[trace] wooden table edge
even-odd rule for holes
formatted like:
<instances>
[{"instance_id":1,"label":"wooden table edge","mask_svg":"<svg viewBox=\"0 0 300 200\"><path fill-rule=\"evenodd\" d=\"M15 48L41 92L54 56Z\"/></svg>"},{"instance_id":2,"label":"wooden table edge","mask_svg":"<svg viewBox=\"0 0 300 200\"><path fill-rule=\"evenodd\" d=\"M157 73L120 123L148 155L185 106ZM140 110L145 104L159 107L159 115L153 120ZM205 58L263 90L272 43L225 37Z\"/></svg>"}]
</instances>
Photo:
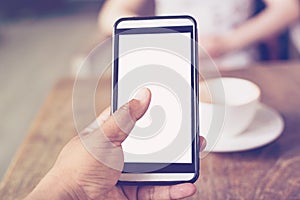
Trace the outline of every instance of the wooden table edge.
<instances>
[{"instance_id":1,"label":"wooden table edge","mask_svg":"<svg viewBox=\"0 0 300 200\"><path fill-rule=\"evenodd\" d=\"M42 105L40 107L38 112L32 120L29 127L27 132L20 147L18 148L11 161L0 183L0 192L7 182L14 171L14 167L15 168L20 157L24 152L23 150L25 149L28 144L27 141L29 141L32 134L37 128L38 124L38 120L42 114L44 109L50 100L52 99L51 96L53 96L55 92L55 88L59 87L63 82L70 81L74 82L74 78L70 77L61 77L54 85L51 89L49 94L47 95L43 101Z\"/></svg>"}]
</instances>

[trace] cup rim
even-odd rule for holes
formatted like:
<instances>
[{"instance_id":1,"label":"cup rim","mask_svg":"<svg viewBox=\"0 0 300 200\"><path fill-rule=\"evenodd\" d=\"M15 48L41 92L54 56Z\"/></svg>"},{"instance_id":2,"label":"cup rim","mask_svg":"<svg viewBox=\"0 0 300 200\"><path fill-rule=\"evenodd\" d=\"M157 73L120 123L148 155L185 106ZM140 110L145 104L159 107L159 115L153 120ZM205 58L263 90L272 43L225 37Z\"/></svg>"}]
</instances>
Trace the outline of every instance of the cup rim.
<instances>
[{"instance_id":1,"label":"cup rim","mask_svg":"<svg viewBox=\"0 0 300 200\"><path fill-rule=\"evenodd\" d=\"M199 101L200 104L208 105L212 105L227 106L231 106L233 107L245 105L249 104L260 99L261 95L261 90L258 85L251 81L247 79L232 77L223 77L219 78L215 78L203 81L206 83L204 84L208 84L206 82L212 81L218 79L220 79L222 82L223 85L223 80L235 80L245 82L253 87L255 90L256 91L254 96L243 102L238 103L234 104L228 104L225 99L225 103L224 104L211 102L202 102L200 98ZM210 96L211 96L210 90L209 92Z\"/></svg>"}]
</instances>

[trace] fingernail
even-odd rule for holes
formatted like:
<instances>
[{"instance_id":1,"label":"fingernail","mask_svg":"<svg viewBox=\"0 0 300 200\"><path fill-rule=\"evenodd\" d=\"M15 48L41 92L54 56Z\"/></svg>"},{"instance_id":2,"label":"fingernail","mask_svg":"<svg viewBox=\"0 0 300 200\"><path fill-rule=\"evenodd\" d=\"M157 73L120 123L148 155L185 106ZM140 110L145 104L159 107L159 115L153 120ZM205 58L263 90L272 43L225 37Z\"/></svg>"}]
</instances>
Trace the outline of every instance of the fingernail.
<instances>
[{"instance_id":1,"label":"fingernail","mask_svg":"<svg viewBox=\"0 0 300 200\"><path fill-rule=\"evenodd\" d=\"M204 150L205 149L207 144L206 139L202 139L204 140L199 140L201 141L200 148L200 152Z\"/></svg>"},{"instance_id":2,"label":"fingernail","mask_svg":"<svg viewBox=\"0 0 300 200\"><path fill-rule=\"evenodd\" d=\"M195 185L188 183L184 183L186 184L181 184L172 186L170 192L170 196L171 194L172 199L178 199L185 198L191 196L196 192L196 188Z\"/></svg>"},{"instance_id":3,"label":"fingernail","mask_svg":"<svg viewBox=\"0 0 300 200\"><path fill-rule=\"evenodd\" d=\"M148 95L148 89L147 88L144 88L140 89L134 97L134 99L141 101L143 101L147 99Z\"/></svg>"}]
</instances>

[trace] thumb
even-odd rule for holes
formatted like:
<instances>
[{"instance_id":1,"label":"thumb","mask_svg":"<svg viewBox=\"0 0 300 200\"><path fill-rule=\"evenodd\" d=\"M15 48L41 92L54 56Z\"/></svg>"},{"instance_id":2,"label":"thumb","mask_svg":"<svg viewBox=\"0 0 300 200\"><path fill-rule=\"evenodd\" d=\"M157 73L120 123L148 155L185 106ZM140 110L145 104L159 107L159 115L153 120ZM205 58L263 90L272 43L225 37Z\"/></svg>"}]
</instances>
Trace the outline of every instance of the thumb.
<instances>
[{"instance_id":1,"label":"thumb","mask_svg":"<svg viewBox=\"0 0 300 200\"><path fill-rule=\"evenodd\" d=\"M123 167L123 152L121 146L121 144L126 138L134 126L136 121L143 116L147 109L150 103L151 95L150 90L145 88L139 91L135 97L130 101L117 110L116 112L109 116L109 110L104 111L100 116L100 127L95 129L95 127L86 129L79 134L82 143L86 149L96 160L112 169L117 169L115 170L121 171Z\"/></svg>"},{"instance_id":2,"label":"thumb","mask_svg":"<svg viewBox=\"0 0 300 200\"><path fill-rule=\"evenodd\" d=\"M151 97L151 91L147 88L143 88L137 93L133 99L121 107L110 116L101 126L102 131L105 136L116 146L120 146L122 142L126 139L128 135L133 128L137 120L141 118L147 110L150 103Z\"/></svg>"}]
</instances>

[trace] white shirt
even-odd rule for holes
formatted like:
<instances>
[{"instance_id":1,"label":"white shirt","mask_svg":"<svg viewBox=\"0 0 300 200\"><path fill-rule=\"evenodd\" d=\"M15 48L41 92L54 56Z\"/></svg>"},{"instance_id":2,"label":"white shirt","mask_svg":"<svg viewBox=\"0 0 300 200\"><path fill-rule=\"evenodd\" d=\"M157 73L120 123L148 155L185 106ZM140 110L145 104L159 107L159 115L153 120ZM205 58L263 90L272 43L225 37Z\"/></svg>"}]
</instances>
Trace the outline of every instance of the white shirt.
<instances>
[{"instance_id":1,"label":"white shirt","mask_svg":"<svg viewBox=\"0 0 300 200\"><path fill-rule=\"evenodd\" d=\"M196 20L198 25L198 29L201 36L214 35L221 35L228 34L232 30L247 20L252 14L254 9L253 8L254 0L156 0L156 15L189 15L193 16ZM253 53L253 49L248 48L227 54L218 59L214 59L217 65L222 67L224 69L229 69L247 66L256 58Z\"/></svg>"}]
</instances>

